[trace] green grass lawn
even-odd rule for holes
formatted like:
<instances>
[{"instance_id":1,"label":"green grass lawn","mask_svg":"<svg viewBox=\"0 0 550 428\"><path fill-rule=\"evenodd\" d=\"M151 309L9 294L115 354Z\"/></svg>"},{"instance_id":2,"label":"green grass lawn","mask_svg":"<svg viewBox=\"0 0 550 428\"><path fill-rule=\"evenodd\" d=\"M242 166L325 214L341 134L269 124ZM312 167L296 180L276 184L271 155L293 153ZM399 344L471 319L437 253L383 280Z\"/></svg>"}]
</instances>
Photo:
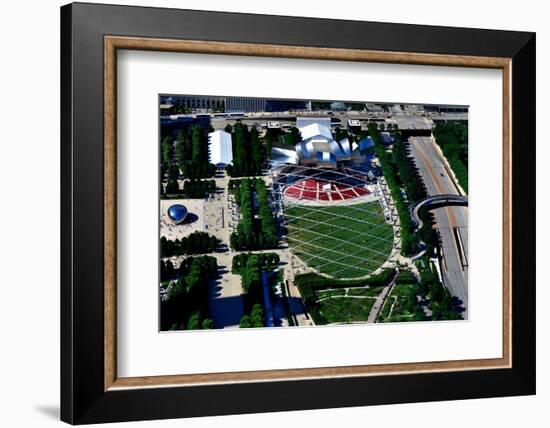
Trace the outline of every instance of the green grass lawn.
<instances>
[{"instance_id":1,"label":"green grass lawn","mask_svg":"<svg viewBox=\"0 0 550 428\"><path fill-rule=\"evenodd\" d=\"M407 304L409 289L414 286L410 284L405 284L401 285L395 285L392 291L387 297L386 301L379 315L378 322L398 322L411 321L413 317L413 313L407 310Z\"/></svg>"},{"instance_id":2,"label":"green grass lawn","mask_svg":"<svg viewBox=\"0 0 550 428\"><path fill-rule=\"evenodd\" d=\"M288 222L288 235L289 243L298 256L311 267L336 278L355 278L367 275L381 266L388 259L393 243L393 228L385 222L382 210L378 202L371 202L347 206L341 205L324 207L290 206L285 208L285 212Z\"/></svg>"},{"instance_id":3,"label":"green grass lawn","mask_svg":"<svg viewBox=\"0 0 550 428\"><path fill-rule=\"evenodd\" d=\"M338 297L336 298L328 298L318 303L320 311L328 323L346 323L360 321L366 321L375 301L375 298L356 298Z\"/></svg>"}]
</instances>

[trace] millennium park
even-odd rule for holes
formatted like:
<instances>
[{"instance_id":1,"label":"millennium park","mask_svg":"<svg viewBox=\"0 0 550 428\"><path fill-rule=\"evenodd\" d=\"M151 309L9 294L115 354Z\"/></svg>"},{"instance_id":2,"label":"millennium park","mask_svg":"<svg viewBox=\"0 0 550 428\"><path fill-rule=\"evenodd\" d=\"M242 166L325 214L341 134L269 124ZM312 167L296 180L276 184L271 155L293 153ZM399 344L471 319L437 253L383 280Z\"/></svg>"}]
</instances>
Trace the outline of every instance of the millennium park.
<instances>
[{"instance_id":1,"label":"millennium park","mask_svg":"<svg viewBox=\"0 0 550 428\"><path fill-rule=\"evenodd\" d=\"M162 94L159 98L160 150L159 252L160 256L159 295L160 331L211 329L311 326L347 324L468 320L468 107L462 106L276 99Z\"/></svg>"}]
</instances>

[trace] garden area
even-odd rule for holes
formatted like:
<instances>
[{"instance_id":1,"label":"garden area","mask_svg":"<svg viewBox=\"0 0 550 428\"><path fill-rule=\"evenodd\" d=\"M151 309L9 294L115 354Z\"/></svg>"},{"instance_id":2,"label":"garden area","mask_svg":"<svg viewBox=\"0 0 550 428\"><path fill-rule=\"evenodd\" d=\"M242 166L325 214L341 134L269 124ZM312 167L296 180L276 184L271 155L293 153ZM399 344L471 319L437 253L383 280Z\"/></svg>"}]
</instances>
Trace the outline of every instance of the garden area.
<instances>
[{"instance_id":1,"label":"garden area","mask_svg":"<svg viewBox=\"0 0 550 428\"><path fill-rule=\"evenodd\" d=\"M346 323L366 321L373 306L376 298L362 297L330 297L319 301L319 311L325 319L328 324L337 323Z\"/></svg>"}]
</instances>

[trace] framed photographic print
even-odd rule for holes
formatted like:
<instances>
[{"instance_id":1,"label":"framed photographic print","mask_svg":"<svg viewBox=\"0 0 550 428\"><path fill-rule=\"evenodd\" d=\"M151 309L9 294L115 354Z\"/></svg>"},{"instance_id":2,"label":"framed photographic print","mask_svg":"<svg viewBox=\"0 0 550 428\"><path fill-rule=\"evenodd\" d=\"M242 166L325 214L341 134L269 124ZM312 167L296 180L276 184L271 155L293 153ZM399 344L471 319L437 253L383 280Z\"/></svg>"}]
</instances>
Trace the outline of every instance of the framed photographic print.
<instances>
[{"instance_id":1,"label":"framed photographic print","mask_svg":"<svg viewBox=\"0 0 550 428\"><path fill-rule=\"evenodd\" d=\"M530 33L75 3L61 8L62 198L61 420L75 424L535 394L535 143L535 35Z\"/></svg>"}]
</instances>

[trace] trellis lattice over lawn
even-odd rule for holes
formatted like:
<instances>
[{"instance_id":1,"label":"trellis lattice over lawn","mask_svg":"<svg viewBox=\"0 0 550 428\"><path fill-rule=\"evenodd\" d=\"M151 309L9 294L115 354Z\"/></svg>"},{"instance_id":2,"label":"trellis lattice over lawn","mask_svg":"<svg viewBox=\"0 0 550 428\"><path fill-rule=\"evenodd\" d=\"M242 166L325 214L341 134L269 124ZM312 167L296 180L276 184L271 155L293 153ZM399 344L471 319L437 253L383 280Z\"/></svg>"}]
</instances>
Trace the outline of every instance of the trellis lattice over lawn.
<instances>
[{"instance_id":1,"label":"trellis lattice over lawn","mask_svg":"<svg viewBox=\"0 0 550 428\"><path fill-rule=\"evenodd\" d=\"M309 266L321 273L337 278L354 278L367 277L382 266L389 259L394 243L394 234L392 225L387 223L381 202L373 190L373 186L365 172L345 168L337 170L330 170L299 166L286 166L275 170L273 174L273 195L275 204L283 215L284 220L282 224L286 231L286 238L293 253Z\"/></svg>"}]
</instances>

